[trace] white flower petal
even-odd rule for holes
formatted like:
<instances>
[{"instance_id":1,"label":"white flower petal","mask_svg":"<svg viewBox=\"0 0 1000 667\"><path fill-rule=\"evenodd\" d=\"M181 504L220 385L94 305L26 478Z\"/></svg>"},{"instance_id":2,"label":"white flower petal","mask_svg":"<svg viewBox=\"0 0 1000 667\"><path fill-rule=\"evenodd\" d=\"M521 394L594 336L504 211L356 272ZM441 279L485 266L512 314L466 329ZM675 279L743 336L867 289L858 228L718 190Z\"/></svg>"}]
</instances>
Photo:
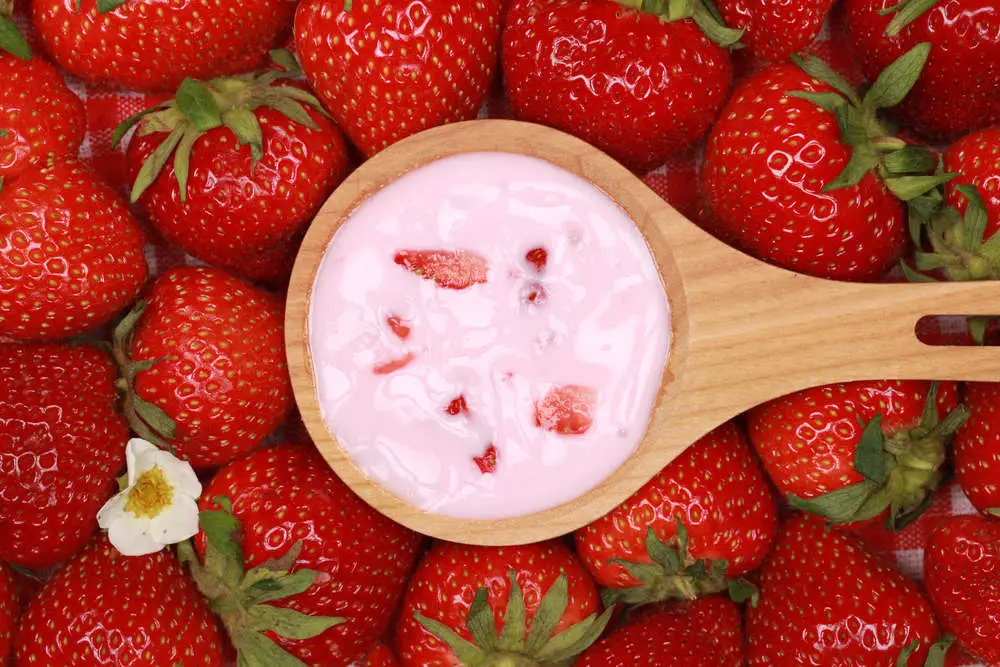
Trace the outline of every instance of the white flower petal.
<instances>
[{"instance_id":1,"label":"white flower petal","mask_svg":"<svg viewBox=\"0 0 1000 667\"><path fill-rule=\"evenodd\" d=\"M107 530L110 525L120 517L126 513L125 508L128 501L128 489L110 498L100 510L97 515L98 522L101 529Z\"/></svg>"},{"instance_id":2,"label":"white flower petal","mask_svg":"<svg viewBox=\"0 0 1000 667\"><path fill-rule=\"evenodd\" d=\"M149 531L152 539L163 545L174 544L194 536L199 531L199 513L197 504L193 498L183 495L175 495L172 503L151 520Z\"/></svg>"},{"instance_id":3,"label":"white flower petal","mask_svg":"<svg viewBox=\"0 0 1000 667\"><path fill-rule=\"evenodd\" d=\"M126 512L111 523L108 530L108 536L113 546L121 553L126 556L141 556L161 551L164 545L156 542L149 534L149 519L139 519L130 513Z\"/></svg>"},{"instance_id":4,"label":"white flower petal","mask_svg":"<svg viewBox=\"0 0 1000 667\"><path fill-rule=\"evenodd\" d=\"M160 451L157 455L156 465L160 467L166 480L171 486L175 494L179 493L190 497L197 498L201 495L202 486L190 464L177 458L168 452Z\"/></svg>"},{"instance_id":5,"label":"white flower petal","mask_svg":"<svg viewBox=\"0 0 1000 667\"><path fill-rule=\"evenodd\" d=\"M128 441L126 448L126 457L128 472L128 486L134 486L136 480L140 475L151 467L145 460L149 455L154 453L159 450L156 446L149 442L140 438L133 438Z\"/></svg>"}]
</instances>

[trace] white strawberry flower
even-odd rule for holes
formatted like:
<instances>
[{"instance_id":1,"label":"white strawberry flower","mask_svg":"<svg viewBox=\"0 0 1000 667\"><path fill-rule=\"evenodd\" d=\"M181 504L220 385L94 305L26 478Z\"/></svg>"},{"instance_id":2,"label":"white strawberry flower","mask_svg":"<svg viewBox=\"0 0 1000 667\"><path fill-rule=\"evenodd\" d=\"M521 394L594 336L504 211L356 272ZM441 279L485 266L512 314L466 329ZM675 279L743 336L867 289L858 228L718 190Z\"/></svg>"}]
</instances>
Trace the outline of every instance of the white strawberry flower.
<instances>
[{"instance_id":1,"label":"white strawberry flower","mask_svg":"<svg viewBox=\"0 0 1000 667\"><path fill-rule=\"evenodd\" d=\"M189 464L143 439L133 438L127 443L126 454L128 472L126 488L108 501L97 514L100 528L107 530L111 544L124 556L139 556L157 552L168 545L178 543L194 536L199 530L199 513L197 502L203 487Z\"/></svg>"}]
</instances>

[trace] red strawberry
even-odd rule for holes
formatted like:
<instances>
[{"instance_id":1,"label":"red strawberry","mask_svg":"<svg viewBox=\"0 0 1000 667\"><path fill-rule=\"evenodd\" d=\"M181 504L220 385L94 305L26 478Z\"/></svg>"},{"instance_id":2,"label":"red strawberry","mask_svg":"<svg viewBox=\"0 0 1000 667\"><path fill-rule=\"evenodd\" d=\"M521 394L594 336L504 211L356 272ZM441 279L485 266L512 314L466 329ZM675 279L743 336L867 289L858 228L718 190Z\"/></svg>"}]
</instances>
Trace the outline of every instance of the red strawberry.
<instances>
[{"instance_id":1,"label":"red strawberry","mask_svg":"<svg viewBox=\"0 0 1000 667\"><path fill-rule=\"evenodd\" d=\"M964 386L964 401L971 414L965 425L955 434L954 443L955 470L960 484L974 506L982 512L987 512L1000 516L1000 383L969 383Z\"/></svg>"},{"instance_id":2,"label":"red strawberry","mask_svg":"<svg viewBox=\"0 0 1000 667\"><path fill-rule=\"evenodd\" d=\"M223 667L222 644L215 618L170 550L140 557L124 557L113 547L104 535L100 535L59 570L28 608L19 624L16 637L16 667L36 666L85 667L104 665L115 667L164 667L178 665L186 667Z\"/></svg>"},{"instance_id":3,"label":"red strawberry","mask_svg":"<svg viewBox=\"0 0 1000 667\"><path fill-rule=\"evenodd\" d=\"M590 142L634 170L645 171L661 165L669 156L701 140L721 109L732 82L732 65L727 50L707 37L690 16L670 21L659 3L651 13L622 6L640 3L605 0L514 0L503 33L504 86L518 118L555 127ZM734 43L740 35L714 22L713 38L726 45ZM696 12L711 16L699 1Z\"/></svg>"},{"instance_id":4,"label":"red strawberry","mask_svg":"<svg viewBox=\"0 0 1000 667\"><path fill-rule=\"evenodd\" d=\"M727 26L746 30L740 40L757 61L765 63L780 63L809 46L817 36L835 0L811 0L792 2L775 2L771 0L717 0L718 9Z\"/></svg>"},{"instance_id":5,"label":"red strawberry","mask_svg":"<svg viewBox=\"0 0 1000 667\"><path fill-rule=\"evenodd\" d=\"M925 582L928 596L945 630L957 637L958 646L981 662L991 665L1000 664L1000 563L1000 524L981 517L951 517L941 522L930 535L924 554Z\"/></svg>"},{"instance_id":6,"label":"red strawberry","mask_svg":"<svg viewBox=\"0 0 1000 667\"><path fill-rule=\"evenodd\" d=\"M15 623L19 612L19 606L17 592L11 569L0 561L0 667L5 667L9 664L9 657L12 652Z\"/></svg>"},{"instance_id":7,"label":"red strawberry","mask_svg":"<svg viewBox=\"0 0 1000 667\"><path fill-rule=\"evenodd\" d=\"M202 82L187 79L180 87L175 100L154 108L137 123L137 132L129 145L127 155L133 198L164 237L201 261L245 275L244 266L291 240L306 226L347 171L347 148L335 124L319 110L319 102L300 87L283 80L298 73L293 61L286 63L290 69ZM124 133L134 120L122 125L117 132Z\"/></svg>"},{"instance_id":8,"label":"red strawberry","mask_svg":"<svg viewBox=\"0 0 1000 667\"><path fill-rule=\"evenodd\" d=\"M131 389L126 400L126 415L136 432L150 441L170 444L178 457L201 469L222 465L259 445L288 415L293 401L284 350L283 309L280 300L216 268L184 267L165 272L153 284L144 303L120 324L116 332L117 355Z\"/></svg>"},{"instance_id":9,"label":"red strawberry","mask_svg":"<svg viewBox=\"0 0 1000 667\"><path fill-rule=\"evenodd\" d=\"M592 579L568 547L561 540L507 547L478 547L442 542L436 544L416 570L403 601L395 642L404 667L443 667L488 664L546 665L565 664L596 640L607 624L613 607L599 616L600 600Z\"/></svg>"},{"instance_id":10,"label":"red strawberry","mask_svg":"<svg viewBox=\"0 0 1000 667\"><path fill-rule=\"evenodd\" d=\"M803 666L916 667L922 664L941 635L930 606L920 593L916 585L878 557L866 551L859 539L843 532L828 531L819 519L798 513L784 521L773 549L759 572L759 604L747 608L748 663L750 667ZM947 642L932 649L938 652L946 649Z\"/></svg>"},{"instance_id":11,"label":"red strawberry","mask_svg":"<svg viewBox=\"0 0 1000 667\"><path fill-rule=\"evenodd\" d=\"M194 570L204 592L225 610L222 615L243 658L261 655L260 644L271 645L274 651L290 653L310 666L343 667L358 659L388 626L416 560L421 537L383 517L352 493L312 446L284 445L257 451L224 467L205 488L200 504L210 515L195 543L200 555L214 554ZM248 619L273 617L287 621L268 632L245 632ZM238 596L217 585L225 573L224 563L242 575ZM221 497L225 508L231 499L231 513L217 510ZM237 546L228 539L233 532L243 537ZM281 664L266 654L267 660L247 664Z\"/></svg>"},{"instance_id":12,"label":"red strawberry","mask_svg":"<svg viewBox=\"0 0 1000 667\"><path fill-rule=\"evenodd\" d=\"M486 259L474 253L467 251L427 250L399 250L394 257L395 263L406 270L414 273L425 279L434 281L439 287L450 289L461 290L487 281L489 267Z\"/></svg>"},{"instance_id":13,"label":"red strawberry","mask_svg":"<svg viewBox=\"0 0 1000 667\"><path fill-rule=\"evenodd\" d=\"M846 35L869 80L874 80L879 71L918 43L927 42L933 45L928 63L904 106L900 106L892 112L915 130L933 137L953 137L1000 122L1000 88L995 83L1000 77L1000 9L995 0L903 0L846 0L844 7Z\"/></svg>"},{"instance_id":14,"label":"red strawberry","mask_svg":"<svg viewBox=\"0 0 1000 667\"><path fill-rule=\"evenodd\" d=\"M118 414L115 366L107 355L93 346L58 344L2 344L0 352L0 444L0 559L28 568L41 568L57 564L82 547L97 528L96 514L115 488L115 479L124 464L125 445L130 435L124 419Z\"/></svg>"},{"instance_id":15,"label":"red strawberry","mask_svg":"<svg viewBox=\"0 0 1000 667\"><path fill-rule=\"evenodd\" d=\"M943 168L945 172L958 174L954 180L946 186L948 204L964 212L967 198L954 186L964 184L975 186L983 200L987 215L986 238L992 238L1000 229L1000 125L971 133L952 144L943 154Z\"/></svg>"},{"instance_id":16,"label":"red strawberry","mask_svg":"<svg viewBox=\"0 0 1000 667\"><path fill-rule=\"evenodd\" d=\"M896 263L907 247L906 214L899 198L912 199L948 177L919 179L915 182L906 175L929 173L937 163L932 154L889 136L876 116L877 110L900 102L927 55L926 45L905 54L866 95L863 103L844 80L815 57L774 67L744 81L736 89L709 137L701 177L701 187L716 234L756 257L788 269L826 278L865 280L876 278Z\"/></svg>"},{"instance_id":17,"label":"red strawberry","mask_svg":"<svg viewBox=\"0 0 1000 667\"><path fill-rule=\"evenodd\" d=\"M593 422L593 414L598 395L593 388L574 385L553 387L535 406L535 422L538 427L561 435L582 435L588 431Z\"/></svg>"},{"instance_id":18,"label":"red strawberry","mask_svg":"<svg viewBox=\"0 0 1000 667\"><path fill-rule=\"evenodd\" d=\"M643 613L641 618L608 635L585 652L576 663L574 667L608 667L613 666L644 667L743 667L744 661L742 616L739 606L722 596L710 596L697 600L657 605L655 611Z\"/></svg>"},{"instance_id":19,"label":"red strawberry","mask_svg":"<svg viewBox=\"0 0 1000 667\"><path fill-rule=\"evenodd\" d=\"M968 415L968 409L957 407L957 386L950 382L939 385L921 381L865 381L816 387L780 398L750 410L747 415L748 432L752 442L779 491L796 506L840 524L867 522L887 516L890 530L900 530L928 507L933 493L943 479L947 442Z\"/></svg>"},{"instance_id":20,"label":"red strawberry","mask_svg":"<svg viewBox=\"0 0 1000 667\"><path fill-rule=\"evenodd\" d=\"M378 641L362 660L357 663L357 667L399 667L400 664L390 648L382 641Z\"/></svg>"},{"instance_id":21,"label":"red strawberry","mask_svg":"<svg viewBox=\"0 0 1000 667\"><path fill-rule=\"evenodd\" d=\"M450 122L474 119L487 95L496 65L501 0L480 0L459 4L444 0L426 0L416 5L404 0L384 0L379 3L349 2L341 0L302 0L295 16L296 48L309 81L323 103L356 146L368 156L405 137L427 128Z\"/></svg>"},{"instance_id":22,"label":"red strawberry","mask_svg":"<svg viewBox=\"0 0 1000 667\"><path fill-rule=\"evenodd\" d=\"M248 71L261 64L269 50L278 46L296 6L286 0L246 0L237 7L207 0L152 5L142 0L38 0L32 2L33 20L44 45L57 64L88 83L127 89L166 91L175 90L185 78L203 79Z\"/></svg>"},{"instance_id":23,"label":"red strawberry","mask_svg":"<svg viewBox=\"0 0 1000 667\"><path fill-rule=\"evenodd\" d=\"M0 51L0 77L5 83L0 89L0 179L15 176L32 163L45 161L49 157L75 156L84 137L85 117L82 103L67 86L58 70L37 56L28 61Z\"/></svg>"},{"instance_id":24,"label":"red strawberry","mask_svg":"<svg viewBox=\"0 0 1000 667\"><path fill-rule=\"evenodd\" d=\"M763 471L740 428L729 421L692 445L635 494L608 514L574 533L577 551L599 585L611 588L616 598L632 603L694 597L726 589L726 579L735 579L755 569L763 561L777 530L777 505Z\"/></svg>"},{"instance_id":25,"label":"red strawberry","mask_svg":"<svg viewBox=\"0 0 1000 667\"><path fill-rule=\"evenodd\" d=\"M132 302L147 279L147 267L139 227L126 206L108 186L100 182L78 160L69 159L25 169L19 176L5 181L0 190L0 294L0 334L19 339L56 339L79 335L108 321Z\"/></svg>"}]
</instances>

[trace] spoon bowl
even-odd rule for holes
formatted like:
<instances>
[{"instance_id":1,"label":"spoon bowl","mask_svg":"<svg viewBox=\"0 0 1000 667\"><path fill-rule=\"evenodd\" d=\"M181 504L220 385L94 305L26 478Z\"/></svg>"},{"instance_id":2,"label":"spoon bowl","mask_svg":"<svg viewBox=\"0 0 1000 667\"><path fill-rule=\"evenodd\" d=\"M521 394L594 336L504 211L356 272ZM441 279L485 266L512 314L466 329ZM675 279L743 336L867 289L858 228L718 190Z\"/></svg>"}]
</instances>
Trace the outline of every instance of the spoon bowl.
<instances>
[{"instance_id":1,"label":"spoon bowl","mask_svg":"<svg viewBox=\"0 0 1000 667\"><path fill-rule=\"evenodd\" d=\"M568 533L602 516L629 497L692 443L725 421L758 404L801 389L824 384L869 379L910 379L978 381L1000 381L1000 348L928 346L916 339L916 321L931 315L1000 315L1000 285L993 283L855 284L814 278L773 267L728 246L691 223L619 163L583 141L556 130L517 121L479 120L436 127L405 139L369 159L340 186L323 207L305 237L293 269L286 307L286 351L296 399L308 432L331 467L361 498L390 518L414 530L441 539L480 545L505 545L535 542ZM550 509L518 517L482 520L448 517L416 508L373 481L338 443L322 417L310 349L309 318L311 293L322 259L336 232L361 202L401 176L443 157L479 152L507 152L540 158L589 181L619 204L642 233L657 264L669 303L672 330L671 347L648 428L634 452L615 472L580 497Z\"/></svg>"}]
</instances>

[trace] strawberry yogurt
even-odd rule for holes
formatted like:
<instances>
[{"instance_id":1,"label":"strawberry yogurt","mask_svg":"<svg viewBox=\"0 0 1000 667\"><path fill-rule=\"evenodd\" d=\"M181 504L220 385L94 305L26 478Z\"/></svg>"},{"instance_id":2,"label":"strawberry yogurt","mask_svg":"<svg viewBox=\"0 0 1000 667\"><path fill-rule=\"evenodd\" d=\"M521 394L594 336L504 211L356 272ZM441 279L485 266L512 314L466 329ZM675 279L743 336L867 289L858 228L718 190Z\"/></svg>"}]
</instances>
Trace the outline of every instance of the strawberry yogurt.
<instances>
[{"instance_id":1,"label":"strawberry yogurt","mask_svg":"<svg viewBox=\"0 0 1000 667\"><path fill-rule=\"evenodd\" d=\"M592 184L541 159L498 152L469 154L442 159L415 170L372 195L355 210L333 239L316 277L309 316L311 350L323 419L342 447L371 478L415 507L451 517L489 519L519 516L550 508L585 494L622 465L643 437L657 396L670 345L669 306L657 267L643 238L623 209Z\"/></svg>"}]
</instances>

